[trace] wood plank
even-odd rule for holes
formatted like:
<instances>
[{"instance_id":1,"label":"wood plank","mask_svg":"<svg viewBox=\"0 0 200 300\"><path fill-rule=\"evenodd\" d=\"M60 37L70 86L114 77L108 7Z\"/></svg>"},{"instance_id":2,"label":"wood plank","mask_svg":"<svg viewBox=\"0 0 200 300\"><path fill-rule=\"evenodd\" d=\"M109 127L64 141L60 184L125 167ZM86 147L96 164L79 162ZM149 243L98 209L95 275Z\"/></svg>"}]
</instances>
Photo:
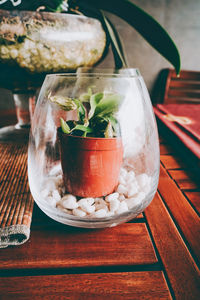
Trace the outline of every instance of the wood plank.
<instances>
[{"instance_id":1,"label":"wood plank","mask_svg":"<svg viewBox=\"0 0 200 300\"><path fill-rule=\"evenodd\" d=\"M109 298L114 300L121 299L131 300L136 299L147 299L162 300L171 299L171 297L163 275L161 271L154 271L150 272L123 273L95 274L73 274L63 275L27 277L0 278L1 300L18 299L71 299L69 300L76 299L105 299Z\"/></svg>"},{"instance_id":2,"label":"wood plank","mask_svg":"<svg viewBox=\"0 0 200 300\"><path fill-rule=\"evenodd\" d=\"M30 240L25 244L12 250L12 248L2 249L0 253L0 269L37 268L60 268L83 267L102 266L125 265L155 264L157 260L145 223L128 223L120 225L116 227L96 230L75 228L56 223L55 227L45 228L38 227L32 231Z\"/></svg>"},{"instance_id":3,"label":"wood plank","mask_svg":"<svg viewBox=\"0 0 200 300\"><path fill-rule=\"evenodd\" d=\"M169 170L169 173L171 176L175 181L180 188L180 189L185 190L198 190L199 188L198 184L193 180L195 180L194 175L189 172L185 170Z\"/></svg>"},{"instance_id":4,"label":"wood plank","mask_svg":"<svg viewBox=\"0 0 200 300\"><path fill-rule=\"evenodd\" d=\"M200 219L188 201L183 194L177 187L173 180L170 178L165 169L161 165L160 172L160 178L159 182L158 189L167 206L172 214L174 219L181 230L185 238L189 244L194 254L199 262L200 264Z\"/></svg>"},{"instance_id":5,"label":"wood plank","mask_svg":"<svg viewBox=\"0 0 200 300\"><path fill-rule=\"evenodd\" d=\"M176 72L172 69L170 69L171 74L170 75L172 79L172 80L181 81L183 80L200 81L200 72L198 71L182 70L181 69L180 75L181 76L177 77Z\"/></svg>"},{"instance_id":6,"label":"wood plank","mask_svg":"<svg viewBox=\"0 0 200 300\"><path fill-rule=\"evenodd\" d=\"M165 102L163 102L168 104L177 103L191 103L195 104L195 103L199 104L200 102L200 98L193 98L180 96L174 97L167 96L165 99Z\"/></svg>"},{"instance_id":7,"label":"wood plank","mask_svg":"<svg viewBox=\"0 0 200 300\"><path fill-rule=\"evenodd\" d=\"M195 90L190 91L192 90L179 89L181 90L177 89L169 89L168 93L168 97L171 98L180 98L184 97L189 98L196 98L196 99L200 98L200 92Z\"/></svg>"},{"instance_id":8,"label":"wood plank","mask_svg":"<svg viewBox=\"0 0 200 300\"><path fill-rule=\"evenodd\" d=\"M174 169L183 169L181 168L185 167L183 162L180 158L172 156L173 155L161 155L160 159L162 163L165 167L167 170Z\"/></svg>"},{"instance_id":9,"label":"wood plank","mask_svg":"<svg viewBox=\"0 0 200 300\"><path fill-rule=\"evenodd\" d=\"M198 212L200 215L200 192L196 192L190 191L192 192L187 191L185 192L184 193L195 208Z\"/></svg>"},{"instance_id":10,"label":"wood plank","mask_svg":"<svg viewBox=\"0 0 200 300\"><path fill-rule=\"evenodd\" d=\"M153 238L162 261L173 290L176 300L181 300L186 299L195 300L200 299L200 272L195 263L181 237L165 206L160 197L157 193L154 199L150 205L146 208L145 213Z\"/></svg>"},{"instance_id":11,"label":"wood plank","mask_svg":"<svg viewBox=\"0 0 200 300\"><path fill-rule=\"evenodd\" d=\"M200 90L200 81L188 80L176 81L172 80L170 84L170 89L181 89L184 88L182 89L192 90L190 89L195 90Z\"/></svg>"},{"instance_id":12,"label":"wood plank","mask_svg":"<svg viewBox=\"0 0 200 300\"><path fill-rule=\"evenodd\" d=\"M167 155L168 153L168 155L173 153L174 151L171 146L164 144L160 144L160 154L163 155Z\"/></svg>"}]
</instances>

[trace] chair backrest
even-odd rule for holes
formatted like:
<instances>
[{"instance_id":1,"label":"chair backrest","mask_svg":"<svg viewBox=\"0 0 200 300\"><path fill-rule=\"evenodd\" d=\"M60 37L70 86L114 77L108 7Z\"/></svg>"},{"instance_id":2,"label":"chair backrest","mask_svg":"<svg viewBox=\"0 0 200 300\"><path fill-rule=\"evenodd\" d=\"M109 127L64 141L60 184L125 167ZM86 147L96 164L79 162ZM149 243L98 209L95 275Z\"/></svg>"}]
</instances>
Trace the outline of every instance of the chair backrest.
<instances>
[{"instance_id":1,"label":"chair backrest","mask_svg":"<svg viewBox=\"0 0 200 300\"><path fill-rule=\"evenodd\" d=\"M183 70L180 72L180 76L176 76L175 70L171 69L163 69L160 73L155 84L152 95L153 103L200 103L200 71L191 71Z\"/></svg>"}]
</instances>

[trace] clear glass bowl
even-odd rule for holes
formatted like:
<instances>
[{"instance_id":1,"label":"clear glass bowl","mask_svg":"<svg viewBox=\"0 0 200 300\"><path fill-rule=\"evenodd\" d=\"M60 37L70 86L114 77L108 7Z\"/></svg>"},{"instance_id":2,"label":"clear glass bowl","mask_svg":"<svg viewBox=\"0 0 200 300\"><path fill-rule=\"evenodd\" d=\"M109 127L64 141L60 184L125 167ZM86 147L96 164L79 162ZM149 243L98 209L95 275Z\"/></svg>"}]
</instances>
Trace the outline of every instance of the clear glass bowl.
<instances>
[{"instance_id":1,"label":"clear glass bowl","mask_svg":"<svg viewBox=\"0 0 200 300\"><path fill-rule=\"evenodd\" d=\"M12 11L0 10L0 62L5 64L17 66L31 73L61 72L64 71L75 70L80 66L90 66L97 62L101 57L105 47L105 33L99 21L95 19L82 16L67 14L43 12L21 11Z\"/></svg>"},{"instance_id":2,"label":"clear glass bowl","mask_svg":"<svg viewBox=\"0 0 200 300\"><path fill-rule=\"evenodd\" d=\"M4 127L0 129L0 141L5 140L27 140L29 135L31 112L37 88L40 88L46 73L63 72L76 70L80 66L91 66L96 63L102 56L105 47L106 37L100 22L96 19L78 15L33 11L9 11L0 9L0 87L8 89L12 91L15 103L18 122L16 125Z\"/></svg>"},{"instance_id":3,"label":"clear glass bowl","mask_svg":"<svg viewBox=\"0 0 200 300\"><path fill-rule=\"evenodd\" d=\"M30 135L28 154L28 173L30 189L34 199L43 212L56 221L73 226L91 228L111 227L134 218L143 211L149 205L153 198L157 188L159 173L159 148L157 128L151 102L143 79L137 69L125 69L114 73L97 71L93 73L83 69L75 74L61 74L47 75L43 84L37 103L33 119ZM82 99L91 101L91 94L102 93L99 102L108 97L119 97L120 101L114 115L118 130L114 131L112 126L112 135L95 137L91 132L87 137L79 136L80 134L71 135L62 133L60 126L60 118L67 120L77 120L77 110L65 111L55 102L59 99ZM88 112L88 103L82 102ZM95 113L99 110L95 108Z\"/></svg>"}]
</instances>

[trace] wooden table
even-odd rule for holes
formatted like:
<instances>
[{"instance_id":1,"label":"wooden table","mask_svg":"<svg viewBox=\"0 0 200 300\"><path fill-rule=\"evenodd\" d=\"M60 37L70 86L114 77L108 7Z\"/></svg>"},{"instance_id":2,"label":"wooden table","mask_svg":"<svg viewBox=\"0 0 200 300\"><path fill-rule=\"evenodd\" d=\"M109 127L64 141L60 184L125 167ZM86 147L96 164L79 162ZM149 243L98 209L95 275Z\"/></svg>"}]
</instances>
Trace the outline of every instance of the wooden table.
<instances>
[{"instance_id":1,"label":"wooden table","mask_svg":"<svg viewBox=\"0 0 200 300\"><path fill-rule=\"evenodd\" d=\"M200 186L195 179L191 170L183 163L166 141L161 140L161 165L159 186L157 194L148 208L134 220L116 227L98 230L88 230L69 227L55 222L42 213L35 204L34 209L30 240L21 246L8 248L0 250L0 299L115 299L176 299L185 300L200 299L200 283L199 279L200 255Z\"/></svg>"}]
</instances>

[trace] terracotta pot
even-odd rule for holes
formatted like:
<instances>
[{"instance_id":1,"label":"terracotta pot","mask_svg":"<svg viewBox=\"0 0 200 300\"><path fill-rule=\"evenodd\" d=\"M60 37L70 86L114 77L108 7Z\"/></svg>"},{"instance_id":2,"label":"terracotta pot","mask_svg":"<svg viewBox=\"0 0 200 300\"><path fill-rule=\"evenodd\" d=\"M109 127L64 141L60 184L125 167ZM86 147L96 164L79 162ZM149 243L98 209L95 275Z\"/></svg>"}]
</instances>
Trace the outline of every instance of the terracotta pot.
<instances>
[{"instance_id":1,"label":"terracotta pot","mask_svg":"<svg viewBox=\"0 0 200 300\"><path fill-rule=\"evenodd\" d=\"M72 136L62 133L60 129L58 129L58 136L60 141L61 159L61 163L63 172L64 184L67 192L80 197L98 197L107 195L113 192L117 185L120 169L122 163L123 151L122 141L121 138L96 138Z\"/></svg>"}]
</instances>

